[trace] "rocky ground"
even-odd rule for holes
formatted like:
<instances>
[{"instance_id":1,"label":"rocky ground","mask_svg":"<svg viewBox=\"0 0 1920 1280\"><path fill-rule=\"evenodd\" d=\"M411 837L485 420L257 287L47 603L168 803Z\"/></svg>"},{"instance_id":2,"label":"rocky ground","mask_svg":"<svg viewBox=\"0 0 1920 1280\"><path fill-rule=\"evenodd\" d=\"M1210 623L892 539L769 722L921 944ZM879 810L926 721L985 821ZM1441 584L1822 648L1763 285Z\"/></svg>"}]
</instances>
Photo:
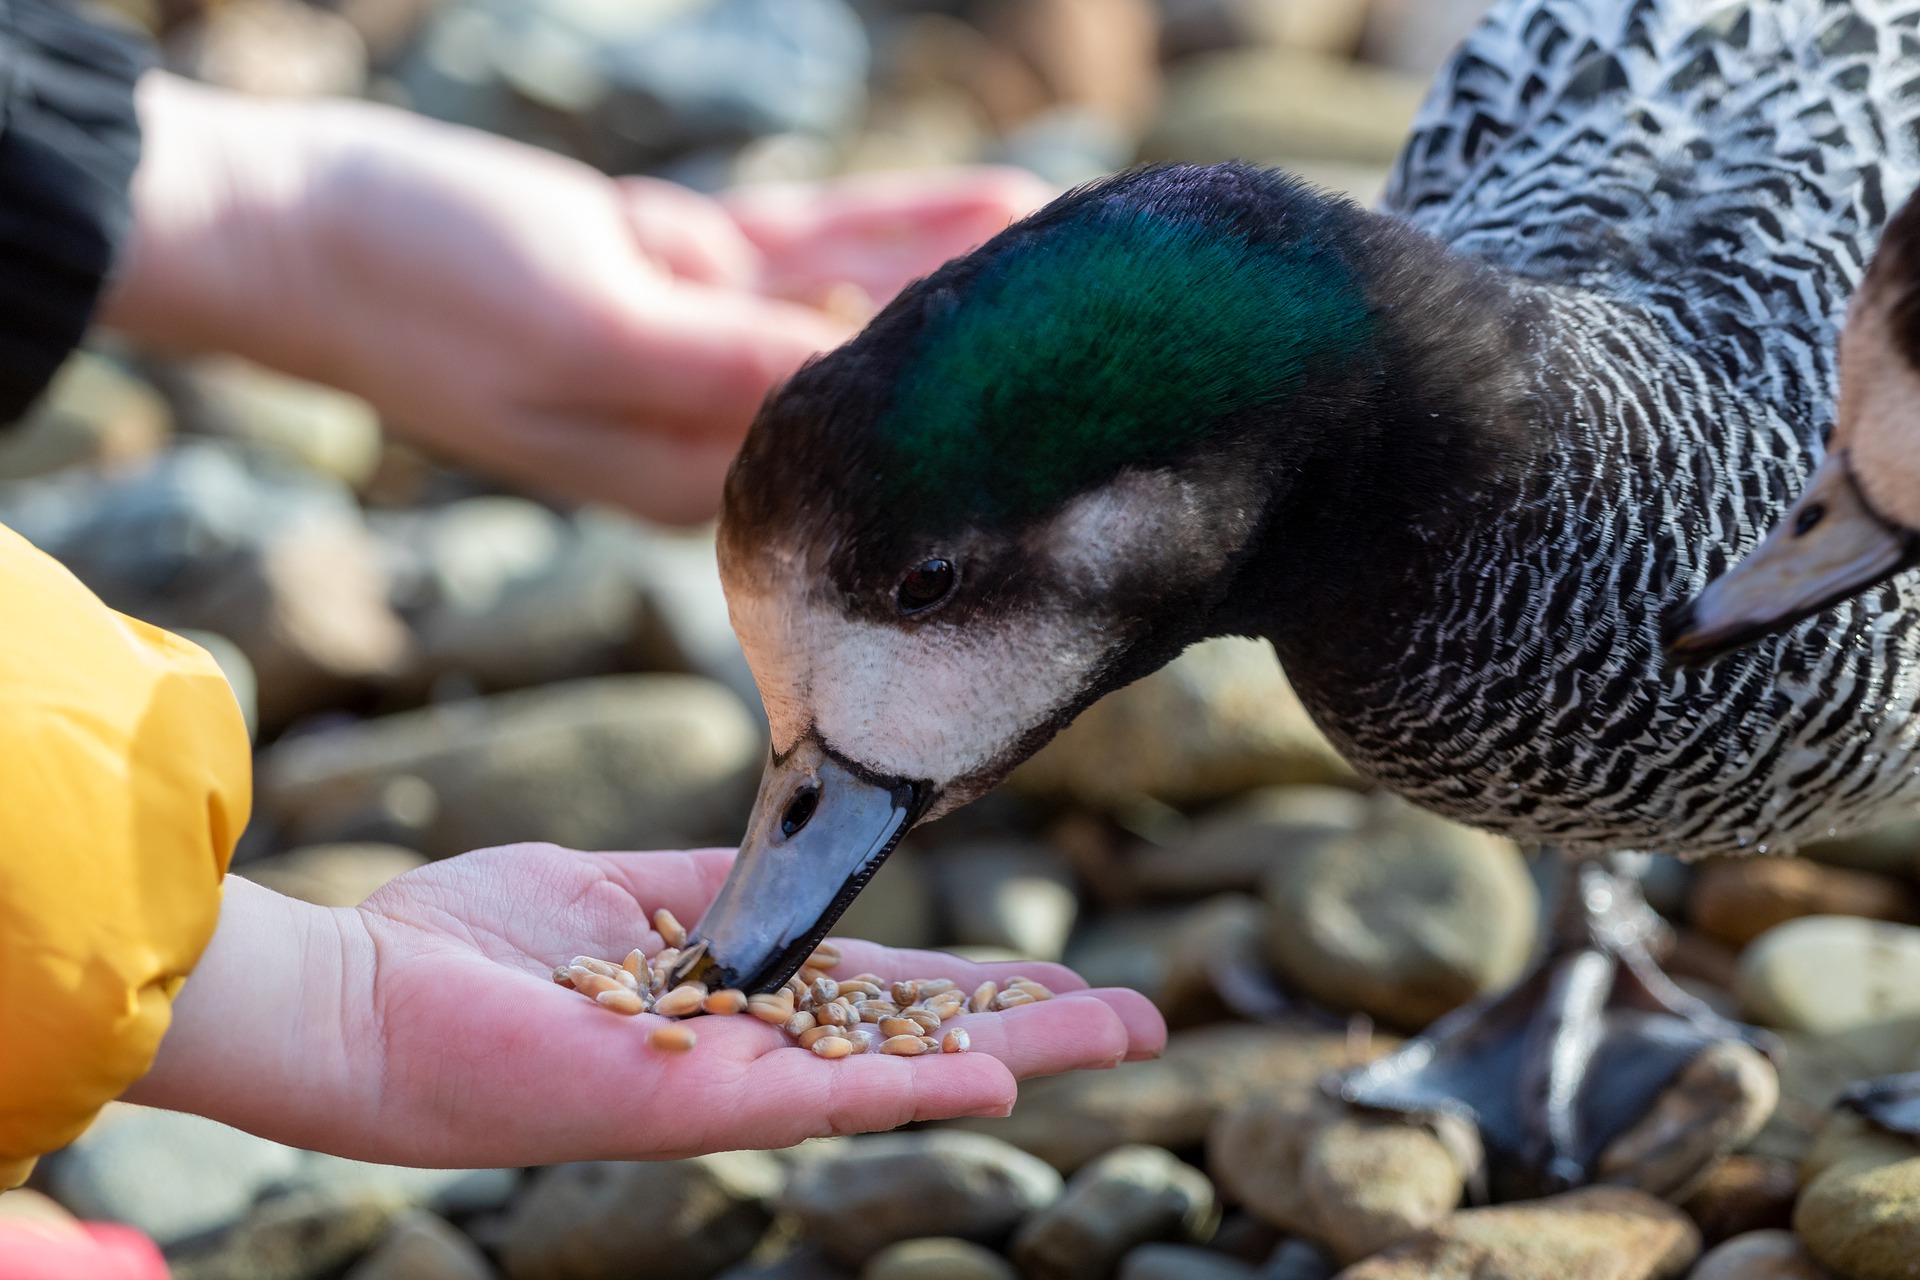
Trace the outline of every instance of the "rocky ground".
<instances>
[{"instance_id":1,"label":"rocky ground","mask_svg":"<svg viewBox=\"0 0 1920 1280\"><path fill-rule=\"evenodd\" d=\"M131 1222L163 1244L181 1280L749 1280L1188 1279L1618 1280L1908 1276L1920 1251L1920 1149L1829 1110L1845 1083L1920 1064L1920 821L1784 859L1653 865L1645 888L1671 926L1668 967L1714 1007L1779 1031L1780 1052L1703 1054L1603 1160L1609 1185L1546 1199L1486 1204L1488 1172L1471 1133L1343 1112L1318 1087L1326 1073L1365 1062L1450 1009L1513 981L1535 945L1554 865L1363 791L1306 721L1263 644L1223 640L1098 705L995 795L913 837L856 904L841 931L890 943L1055 960L1153 994L1176 1031L1162 1060L1026 1084L1013 1117L678 1162L450 1172L382 1168L291 1149L190 1117L118 1106L0 1210ZM58 556L113 605L194 636L219 656L258 731L258 805L235 871L315 903L352 905L396 873L471 848L533 837L591 849L682 846L736 839L764 753L763 720L719 597L710 534L663 532L606 510L557 508L462 474L387 438L364 403L229 361L160 361L101 342L72 363L28 424L0 442L0 518ZM164 35L170 65L208 80L271 92L364 93L567 150L614 170L659 172L700 185L977 159L1005 159L1072 182L1142 157L1255 157L1368 197L1377 192L1423 83L1479 0L926 0L685 0L609 5L536 0L117 0ZM689 29L729 38L724 65L685 60Z\"/></svg>"}]
</instances>

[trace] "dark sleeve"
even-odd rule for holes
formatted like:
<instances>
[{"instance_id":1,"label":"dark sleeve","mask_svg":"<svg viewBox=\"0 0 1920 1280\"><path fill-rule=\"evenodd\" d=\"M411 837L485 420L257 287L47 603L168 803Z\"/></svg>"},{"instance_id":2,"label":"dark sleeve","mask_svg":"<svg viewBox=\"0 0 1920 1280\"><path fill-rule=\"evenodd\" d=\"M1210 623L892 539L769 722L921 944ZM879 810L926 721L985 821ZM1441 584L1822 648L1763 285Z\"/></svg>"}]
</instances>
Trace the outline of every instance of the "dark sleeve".
<instances>
[{"instance_id":1,"label":"dark sleeve","mask_svg":"<svg viewBox=\"0 0 1920 1280\"><path fill-rule=\"evenodd\" d=\"M0 0L0 425L15 420L38 395L83 334L130 219L129 186L140 150L132 89L151 60L144 41L85 20L77 11L78 0Z\"/></svg>"}]
</instances>

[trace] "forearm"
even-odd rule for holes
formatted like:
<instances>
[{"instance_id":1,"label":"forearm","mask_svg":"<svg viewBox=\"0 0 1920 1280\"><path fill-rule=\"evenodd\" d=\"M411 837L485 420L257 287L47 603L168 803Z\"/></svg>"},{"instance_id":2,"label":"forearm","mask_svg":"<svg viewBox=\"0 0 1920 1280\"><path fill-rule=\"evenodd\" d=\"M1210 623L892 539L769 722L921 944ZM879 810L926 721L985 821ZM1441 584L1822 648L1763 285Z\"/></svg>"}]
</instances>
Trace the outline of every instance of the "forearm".
<instances>
[{"instance_id":1,"label":"forearm","mask_svg":"<svg viewBox=\"0 0 1920 1280\"><path fill-rule=\"evenodd\" d=\"M151 1070L124 1095L127 1101L201 1114L287 1142L321 1142L326 1116L340 1103L351 1074L339 1024L346 967L339 914L296 901L230 875L215 935L174 1003L172 1021Z\"/></svg>"}]
</instances>

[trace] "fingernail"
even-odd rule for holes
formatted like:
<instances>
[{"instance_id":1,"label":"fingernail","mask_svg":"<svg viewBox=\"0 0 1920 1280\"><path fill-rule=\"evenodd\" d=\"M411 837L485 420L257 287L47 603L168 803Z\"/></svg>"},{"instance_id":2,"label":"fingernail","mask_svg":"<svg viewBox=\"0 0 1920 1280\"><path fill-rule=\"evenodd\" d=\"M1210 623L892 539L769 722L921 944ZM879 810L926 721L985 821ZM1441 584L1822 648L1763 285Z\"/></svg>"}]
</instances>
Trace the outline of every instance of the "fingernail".
<instances>
[{"instance_id":1,"label":"fingernail","mask_svg":"<svg viewBox=\"0 0 1920 1280\"><path fill-rule=\"evenodd\" d=\"M1014 1107L1014 1101L1009 1101L1004 1103L995 1104L968 1114L972 1117L985 1118L1006 1118L1012 1114Z\"/></svg>"}]
</instances>

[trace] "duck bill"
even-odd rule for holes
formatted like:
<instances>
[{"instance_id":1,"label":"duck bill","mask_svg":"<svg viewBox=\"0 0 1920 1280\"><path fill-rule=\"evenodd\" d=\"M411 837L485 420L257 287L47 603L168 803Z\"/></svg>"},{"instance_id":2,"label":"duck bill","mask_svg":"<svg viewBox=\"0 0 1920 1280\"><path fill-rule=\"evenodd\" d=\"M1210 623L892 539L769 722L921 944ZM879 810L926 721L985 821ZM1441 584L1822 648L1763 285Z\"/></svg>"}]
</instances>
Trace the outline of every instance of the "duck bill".
<instances>
[{"instance_id":1,"label":"duck bill","mask_svg":"<svg viewBox=\"0 0 1920 1280\"><path fill-rule=\"evenodd\" d=\"M775 989L796 971L929 805L935 788L924 782L878 777L837 755L811 733L767 765L739 855L716 898L691 933L681 977L752 992Z\"/></svg>"},{"instance_id":2,"label":"duck bill","mask_svg":"<svg viewBox=\"0 0 1920 1280\"><path fill-rule=\"evenodd\" d=\"M1853 477L1844 450L1829 454L1810 479L1807 489L1767 538L1745 559L1672 614L1667 623L1666 651L1681 663L1699 662L1782 630L1920 561L1920 535L1880 518L1867 503Z\"/></svg>"}]
</instances>

